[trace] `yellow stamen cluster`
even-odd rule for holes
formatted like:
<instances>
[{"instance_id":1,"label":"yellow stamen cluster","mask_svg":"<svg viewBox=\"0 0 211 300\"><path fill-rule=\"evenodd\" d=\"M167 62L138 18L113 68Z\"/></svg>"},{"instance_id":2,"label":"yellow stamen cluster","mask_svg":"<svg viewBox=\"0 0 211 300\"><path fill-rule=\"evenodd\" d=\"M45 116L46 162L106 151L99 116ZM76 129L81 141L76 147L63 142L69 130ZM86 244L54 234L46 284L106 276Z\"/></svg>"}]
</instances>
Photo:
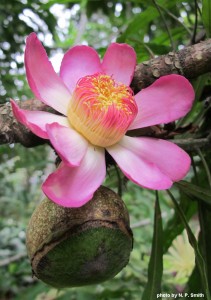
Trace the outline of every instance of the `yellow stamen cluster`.
<instances>
[{"instance_id":1,"label":"yellow stamen cluster","mask_svg":"<svg viewBox=\"0 0 211 300\"><path fill-rule=\"evenodd\" d=\"M132 114L132 112L128 110L127 103L123 102L130 97L129 102L130 101L134 102L133 98L132 91L126 88L127 87L123 84L115 84L115 82L110 76L106 75L100 75L100 76L93 78L92 85L93 83L93 87L92 92L97 97L93 99L93 98L86 102L87 105L92 105L92 109L96 108L102 110L107 110L110 106L114 105L117 110L125 110L125 113Z\"/></svg>"},{"instance_id":2,"label":"yellow stamen cluster","mask_svg":"<svg viewBox=\"0 0 211 300\"><path fill-rule=\"evenodd\" d=\"M137 106L135 102L132 90L122 83L116 83L114 79L111 76L97 73L97 74L86 76L80 79L75 89L69 106L68 115L69 120L72 126L94 145L104 147L110 146L118 142L125 133L137 114Z\"/></svg>"}]
</instances>

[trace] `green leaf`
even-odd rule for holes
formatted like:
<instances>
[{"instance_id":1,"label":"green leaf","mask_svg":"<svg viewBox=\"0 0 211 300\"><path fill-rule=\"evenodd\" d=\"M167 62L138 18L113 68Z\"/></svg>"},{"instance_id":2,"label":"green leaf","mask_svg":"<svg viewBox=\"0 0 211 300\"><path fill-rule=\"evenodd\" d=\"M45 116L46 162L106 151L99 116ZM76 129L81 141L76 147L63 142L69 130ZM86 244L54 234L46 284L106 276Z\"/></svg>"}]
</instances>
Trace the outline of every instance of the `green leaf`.
<instances>
[{"instance_id":1,"label":"green leaf","mask_svg":"<svg viewBox=\"0 0 211 300\"><path fill-rule=\"evenodd\" d=\"M77 1L73 0L49 0L49 1L45 3L42 5L41 4L41 9L47 10L48 9L55 4L67 4L71 3L75 4ZM80 3L83 1L81 0L82 1L78 1Z\"/></svg>"},{"instance_id":2,"label":"green leaf","mask_svg":"<svg viewBox=\"0 0 211 300\"><path fill-rule=\"evenodd\" d=\"M159 202L158 196L155 205L154 226L154 231L152 245L152 249L151 254L148 271L148 281L145 289L143 295L142 300L153 300L157 298L157 294L161 293L161 284L163 269L163 263L162 259L163 255L163 237L162 220Z\"/></svg>"},{"instance_id":3,"label":"green leaf","mask_svg":"<svg viewBox=\"0 0 211 300\"><path fill-rule=\"evenodd\" d=\"M191 230L183 212L173 195L170 191L167 191L173 202L175 207L175 209L180 217L183 224L186 229L188 235L189 241L194 250L195 254L196 265L197 265L200 274L202 285L203 291L206 296L206 298L204 299L210 300L209 286L208 283L207 272L206 265L200 250L199 247L198 243L192 231Z\"/></svg>"},{"instance_id":4,"label":"green leaf","mask_svg":"<svg viewBox=\"0 0 211 300\"><path fill-rule=\"evenodd\" d=\"M185 289L185 292L189 293L193 293L197 294L200 290L201 292L201 280L199 271L196 265L195 266L195 267L191 275L190 276Z\"/></svg>"},{"instance_id":5,"label":"green leaf","mask_svg":"<svg viewBox=\"0 0 211 300\"><path fill-rule=\"evenodd\" d=\"M211 1L209 0L203 0L202 3L202 20L204 24L204 25L207 35L208 38L211 37Z\"/></svg>"},{"instance_id":6,"label":"green leaf","mask_svg":"<svg viewBox=\"0 0 211 300\"><path fill-rule=\"evenodd\" d=\"M118 37L117 41L123 43L121 42L125 42L127 38L133 38L131 37L137 38L137 36L140 41L142 37L143 38L149 25L153 20L159 16L159 14L155 8L150 6L143 12L142 12L133 18L130 22L124 33Z\"/></svg>"},{"instance_id":7,"label":"green leaf","mask_svg":"<svg viewBox=\"0 0 211 300\"><path fill-rule=\"evenodd\" d=\"M205 202L211 205L211 191L209 190L196 185L185 181L181 181L174 184L182 191L188 195L192 197L196 198Z\"/></svg>"},{"instance_id":8,"label":"green leaf","mask_svg":"<svg viewBox=\"0 0 211 300\"><path fill-rule=\"evenodd\" d=\"M180 218L176 211L166 224L163 234L164 238L165 236L163 243L163 253L166 253L168 249L171 245L174 239L180 234L181 234L184 229L184 224L182 223ZM184 213L185 214L186 220L191 220L190 219L197 211L197 201L191 201L190 203L190 199L189 196L184 193L184 192L180 190L180 192L178 196L178 201L179 199L180 206Z\"/></svg>"},{"instance_id":9,"label":"green leaf","mask_svg":"<svg viewBox=\"0 0 211 300\"><path fill-rule=\"evenodd\" d=\"M199 202L199 215L200 225L201 229L199 237L199 244L202 250L202 252L206 265L207 269L208 279L209 286L211 286L211 255L210 257L211 249L211 238L210 240L211 232L211 207L206 204L201 202L200 204Z\"/></svg>"}]
</instances>

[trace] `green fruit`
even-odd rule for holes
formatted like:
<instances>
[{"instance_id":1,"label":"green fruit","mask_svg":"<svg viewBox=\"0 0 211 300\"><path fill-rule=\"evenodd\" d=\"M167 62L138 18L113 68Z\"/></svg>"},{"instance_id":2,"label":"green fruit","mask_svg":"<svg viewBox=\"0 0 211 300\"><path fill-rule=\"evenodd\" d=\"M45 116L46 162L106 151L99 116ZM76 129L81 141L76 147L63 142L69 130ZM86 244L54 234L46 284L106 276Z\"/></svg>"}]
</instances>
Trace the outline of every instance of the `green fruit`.
<instances>
[{"instance_id":1,"label":"green fruit","mask_svg":"<svg viewBox=\"0 0 211 300\"><path fill-rule=\"evenodd\" d=\"M43 200L34 212L29 223L26 241L28 253L31 262L33 274L44 282L57 288L79 286L98 283L114 277L128 262L133 242L132 233L129 226L129 215L123 202L116 193L105 187L101 186L95 193L92 200L85 205L79 208L67 208L57 205L48 199Z\"/></svg>"}]
</instances>

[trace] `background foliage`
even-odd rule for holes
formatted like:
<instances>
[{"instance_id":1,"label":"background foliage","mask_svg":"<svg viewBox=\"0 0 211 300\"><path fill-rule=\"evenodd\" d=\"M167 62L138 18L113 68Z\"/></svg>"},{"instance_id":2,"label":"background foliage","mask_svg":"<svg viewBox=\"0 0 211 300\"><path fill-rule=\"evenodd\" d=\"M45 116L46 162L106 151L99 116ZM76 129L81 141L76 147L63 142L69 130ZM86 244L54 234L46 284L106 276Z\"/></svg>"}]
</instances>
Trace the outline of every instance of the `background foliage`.
<instances>
[{"instance_id":1,"label":"background foliage","mask_svg":"<svg viewBox=\"0 0 211 300\"><path fill-rule=\"evenodd\" d=\"M112 280L95 286L69 289L58 291L32 278L30 267L25 248L25 231L30 215L43 196L40 187L41 183L54 167L54 155L52 150L46 146L27 149L19 145L0 146L0 299L34 299L38 300L45 299L76 299L80 300L99 299L156 299L157 292L174 293L185 291L196 293L204 293L207 299L211 285L211 245L210 241L211 229L211 178L210 169L211 159L211 148L194 149L190 153L193 162L191 171L182 183L176 185L172 188L171 193L161 192L156 196L155 192L143 189L122 178L120 183L115 169L110 169L105 185L117 191L119 185L122 185L123 198L128 208L134 235L134 248L128 266ZM23 62L25 39L30 32L35 31L47 50L57 71L63 54L68 48L76 44L90 44L102 55L109 44L114 41L126 42L135 48L139 62L193 44L211 35L211 7L210 0L197 1L189 0L147 0L119 1L109 0L102 1L40 0L36 1L26 0L1 0L0 5L0 103L5 103L10 97L23 100L33 97L25 80L25 73ZM192 110L189 115L178 122L175 126L191 125L187 131L177 137L183 139L205 137L210 132L211 122L211 103L210 74L206 74L192 82L196 92L196 99ZM192 249L185 234L181 235L185 228L196 255L196 265L193 259ZM161 208L162 222L159 213ZM152 282L152 274L156 277Z\"/></svg>"}]
</instances>

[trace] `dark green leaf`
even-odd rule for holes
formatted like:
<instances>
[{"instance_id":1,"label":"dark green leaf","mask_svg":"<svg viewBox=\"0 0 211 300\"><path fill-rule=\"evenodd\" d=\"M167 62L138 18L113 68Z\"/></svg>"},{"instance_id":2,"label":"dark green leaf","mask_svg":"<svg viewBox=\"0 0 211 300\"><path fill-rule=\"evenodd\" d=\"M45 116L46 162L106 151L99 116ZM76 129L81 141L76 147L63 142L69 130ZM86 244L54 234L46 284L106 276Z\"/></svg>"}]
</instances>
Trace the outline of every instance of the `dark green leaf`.
<instances>
[{"instance_id":1,"label":"dark green leaf","mask_svg":"<svg viewBox=\"0 0 211 300\"><path fill-rule=\"evenodd\" d=\"M182 191L188 195L192 197L203 201L209 204L211 204L211 191L209 190L188 182L184 181L181 181L175 184L181 191Z\"/></svg>"},{"instance_id":2,"label":"dark green leaf","mask_svg":"<svg viewBox=\"0 0 211 300\"><path fill-rule=\"evenodd\" d=\"M195 293L197 294L200 290L201 292L201 280L199 271L197 267L196 265L190 277L189 276L189 280L187 284L185 292L186 291L188 293Z\"/></svg>"},{"instance_id":3,"label":"dark green leaf","mask_svg":"<svg viewBox=\"0 0 211 300\"><path fill-rule=\"evenodd\" d=\"M159 202L159 200L157 196L155 207L154 224L154 231L152 245L152 249L151 254L148 271L148 281L145 289L143 295L142 300L152 300L156 299L158 293L161 293L161 284L163 268L163 263L162 259L163 255L163 250L162 246L163 242L163 237L162 220Z\"/></svg>"},{"instance_id":4,"label":"dark green leaf","mask_svg":"<svg viewBox=\"0 0 211 300\"><path fill-rule=\"evenodd\" d=\"M159 16L159 14L155 8L150 6L143 12L142 12L133 18L129 24L125 31L117 40L119 42L125 42L127 38L131 38L132 37L137 38L137 34L140 41L144 36L145 34L149 24L157 17Z\"/></svg>"},{"instance_id":5,"label":"dark green leaf","mask_svg":"<svg viewBox=\"0 0 211 300\"><path fill-rule=\"evenodd\" d=\"M207 37L211 37L211 1L209 0L203 0L202 3L202 18L204 25L207 35Z\"/></svg>"},{"instance_id":6,"label":"dark green leaf","mask_svg":"<svg viewBox=\"0 0 211 300\"><path fill-rule=\"evenodd\" d=\"M163 250L165 254L166 252L171 245L173 240L180 234L181 234L184 229L184 224L182 223L180 218L176 211L167 223L163 233L164 238L163 245ZM181 207L186 217L186 220L190 220L191 217L196 213L197 209L197 202L195 201L190 201L189 197L184 193L185 192L180 191L179 196L180 207Z\"/></svg>"},{"instance_id":7,"label":"dark green leaf","mask_svg":"<svg viewBox=\"0 0 211 300\"><path fill-rule=\"evenodd\" d=\"M180 217L182 222L183 223L188 235L189 241L194 250L195 254L196 265L197 265L200 274L203 290L203 291L206 296L206 298L204 299L210 300L210 295L208 282L206 265L201 252L197 241L189 225L183 212L173 195L169 190L168 193L170 196L175 206L175 209Z\"/></svg>"},{"instance_id":8,"label":"dark green leaf","mask_svg":"<svg viewBox=\"0 0 211 300\"><path fill-rule=\"evenodd\" d=\"M211 238L210 240L211 232L211 207L206 204L201 202L200 204L199 202L199 215L201 231L200 230L199 243L201 250L202 248L202 253L206 264L208 277L208 281L210 288L211 286L211 255L210 257L211 249Z\"/></svg>"}]
</instances>

